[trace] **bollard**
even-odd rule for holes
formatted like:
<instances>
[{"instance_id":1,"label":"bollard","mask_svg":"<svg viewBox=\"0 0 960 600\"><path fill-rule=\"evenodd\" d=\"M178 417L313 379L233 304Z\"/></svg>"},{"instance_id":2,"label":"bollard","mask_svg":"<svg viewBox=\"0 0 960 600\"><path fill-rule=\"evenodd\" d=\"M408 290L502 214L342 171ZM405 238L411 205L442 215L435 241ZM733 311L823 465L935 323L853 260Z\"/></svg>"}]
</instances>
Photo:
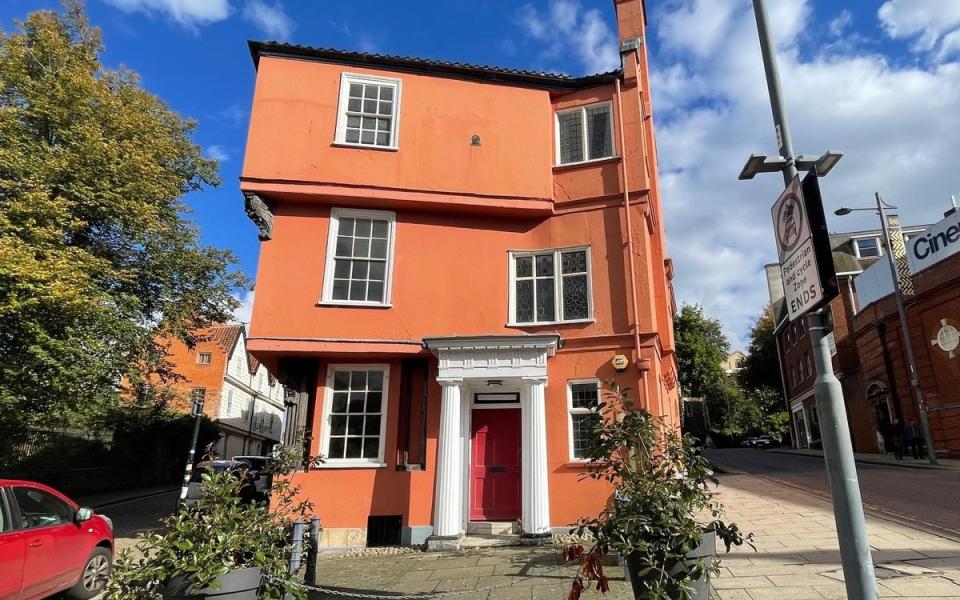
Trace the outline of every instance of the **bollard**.
<instances>
[{"instance_id":1,"label":"bollard","mask_svg":"<svg viewBox=\"0 0 960 600\"><path fill-rule=\"evenodd\" d=\"M298 520L293 523L292 547L289 566L289 574L292 575L298 571L301 565L302 551L304 530L306 525L304 521ZM289 592L284 594L284 600L292 600L293 596Z\"/></svg>"},{"instance_id":2,"label":"bollard","mask_svg":"<svg viewBox=\"0 0 960 600\"><path fill-rule=\"evenodd\" d=\"M310 585L316 584L316 570L318 554L320 530L321 529L319 516L313 516L310 522L309 539L309 545L307 549L307 561L305 578L305 582Z\"/></svg>"}]
</instances>

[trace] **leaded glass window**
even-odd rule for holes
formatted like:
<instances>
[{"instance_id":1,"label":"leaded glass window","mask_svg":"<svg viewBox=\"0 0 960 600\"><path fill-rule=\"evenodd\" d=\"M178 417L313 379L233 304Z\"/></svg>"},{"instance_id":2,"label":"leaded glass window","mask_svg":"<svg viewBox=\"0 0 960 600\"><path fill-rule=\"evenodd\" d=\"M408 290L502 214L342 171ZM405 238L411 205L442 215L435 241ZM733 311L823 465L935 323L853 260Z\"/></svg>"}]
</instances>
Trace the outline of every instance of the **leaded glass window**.
<instances>
[{"instance_id":1,"label":"leaded glass window","mask_svg":"<svg viewBox=\"0 0 960 600\"><path fill-rule=\"evenodd\" d=\"M557 113L557 156L558 164L569 164L612 157L614 154L613 137L612 111L610 102L603 102L562 111Z\"/></svg>"},{"instance_id":2,"label":"leaded glass window","mask_svg":"<svg viewBox=\"0 0 960 600\"><path fill-rule=\"evenodd\" d=\"M398 112L400 80L344 74L341 83L340 113L338 117L337 141L343 143L386 148L396 148L396 123Z\"/></svg>"},{"instance_id":3,"label":"leaded glass window","mask_svg":"<svg viewBox=\"0 0 960 600\"><path fill-rule=\"evenodd\" d=\"M589 268L589 255L587 249L547 250L541 253L519 254L514 255L514 280L512 286L514 309L514 323L548 323L591 319Z\"/></svg>"},{"instance_id":4,"label":"leaded glass window","mask_svg":"<svg viewBox=\"0 0 960 600\"><path fill-rule=\"evenodd\" d=\"M324 290L324 301L380 305L387 304L392 257L392 241L394 226L394 214L374 211L334 209L331 214L331 240L328 245L327 280Z\"/></svg>"},{"instance_id":5,"label":"leaded glass window","mask_svg":"<svg viewBox=\"0 0 960 600\"><path fill-rule=\"evenodd\" d=\"M586 382L569 382L569 388L570 407L569 411L571 432L570 436L571 446L571 458L578 460L587 460L597 444L598 438L597 427L600 423L599 404L599 384L596 380Z\"/></svg>"},{"instance_id":6,"label":"leaded glass window","mask_svg":"<svg viewBox=\"0 0 960 600\"><path fill-rule=\"evenodd\" d=\"M387 368L352 369L333 368L329 410L326 460L355 460L377 462L382 461L382 434L385 415Z\"/></svg>"}]
</instances>

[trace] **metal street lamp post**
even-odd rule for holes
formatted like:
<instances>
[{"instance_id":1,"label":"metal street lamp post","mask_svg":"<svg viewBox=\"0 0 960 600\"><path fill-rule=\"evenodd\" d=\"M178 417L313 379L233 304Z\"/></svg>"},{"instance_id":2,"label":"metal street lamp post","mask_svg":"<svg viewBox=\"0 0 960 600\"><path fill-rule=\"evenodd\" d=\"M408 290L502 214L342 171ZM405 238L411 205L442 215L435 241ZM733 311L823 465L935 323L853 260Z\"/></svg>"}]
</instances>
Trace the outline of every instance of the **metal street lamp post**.
<instances>
[{"instance_id":1,"label":"metal street lamp post","mask_svg":"<svg viewBox=\"0 0 960 600\"><path fill-rule=\"evenodd\" d=\"M875 600L877 596L874 568L865 526L865 519L841 386L833 371L832 357L827 337L827 321L824 309L808 314L809 326L817 374L814 388L820 416L821 434L836 523L846 590L849 598L857 600ZM764 0L753 0L764 67L780 155L774 158L752 154L741 172L740 179L749 179L759 172L782 172L785 186L789 186L797 174L798 168L817 168L820 175L828 173L843 155L832 150L817 158L795 155L780 84L777 61Z\"/></svg>"},{"instance_id":2,"label":"metal street lamp post","mask_svg":"<svg viewBox=\"0 0 960 600\"><path fill-rule=\"evenodd\" d=\"M894 296L899 318L903 343L908 363L911 384L929 461L932 466L938 464L929 423L928 414L922 389L919 380L919 373L913 350L910 336L900 280L894 261L892 244L885 209L898 209L895 205L886 204L882 199L878 191L875 195L877 204L876 208L853 208L843 207L835 211L836 215L843 216L855 211L876 211L880 217L882 229L889 259L889 265L894 288Z\"/></svg>"}]
</instances>

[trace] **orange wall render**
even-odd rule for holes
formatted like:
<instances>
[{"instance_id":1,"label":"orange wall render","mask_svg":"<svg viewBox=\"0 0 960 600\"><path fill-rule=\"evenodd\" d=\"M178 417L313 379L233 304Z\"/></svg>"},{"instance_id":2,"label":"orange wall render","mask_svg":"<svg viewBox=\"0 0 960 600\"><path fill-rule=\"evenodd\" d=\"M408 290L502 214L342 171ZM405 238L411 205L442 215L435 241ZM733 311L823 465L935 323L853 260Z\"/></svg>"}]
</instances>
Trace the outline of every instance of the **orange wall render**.
<instances>
[{"instance_id":1,"label":"orange wall render","mask_svg":"<svg viewBox=\"0 0 960 600\"><path fill-rule=\"evenodd\" d=\"M259 66L242 179L253 179L322 182L396 189L428 190L498 196L550 198L552 194L553 134L552 109L547 91L300 60L261 57ZM400 78L402 85L397 151L334 146L341 73L345 72ZM470 145L474 134L481 136L481 146Z\"/></svg>"}]
</instances>

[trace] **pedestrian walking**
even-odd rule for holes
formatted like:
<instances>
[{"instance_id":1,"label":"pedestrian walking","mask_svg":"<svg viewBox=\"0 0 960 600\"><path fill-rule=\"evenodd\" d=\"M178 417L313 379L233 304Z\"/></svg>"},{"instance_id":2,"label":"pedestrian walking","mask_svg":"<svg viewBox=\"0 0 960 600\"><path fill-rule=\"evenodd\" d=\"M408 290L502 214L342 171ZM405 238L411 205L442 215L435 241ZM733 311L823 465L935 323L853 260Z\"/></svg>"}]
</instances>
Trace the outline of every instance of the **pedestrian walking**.
<instances>
[{"instance_id":1,"label":"pedestrian walking","mask_svg":"<svg viewBox=\"0 0 960 600\"><path fill-rule=\"evenodd\" d=\"M904 427L903 432L903 440L907 451L911 453L914 459L921 459L921 441L919 428L915 419L911 418Z\"/></svg>"},{"instance_id":2,"label":"pedestrian walking","mask_svg":"<svg viewBox=\"0 0 960 600\"><path fill-rule=\"evenodd\" d=\"M895 460L900 461L904 459L904 428L898 419L893 419L889 427L888 435L893 447L895 458Z\"/></svg>"}]
</instances>

